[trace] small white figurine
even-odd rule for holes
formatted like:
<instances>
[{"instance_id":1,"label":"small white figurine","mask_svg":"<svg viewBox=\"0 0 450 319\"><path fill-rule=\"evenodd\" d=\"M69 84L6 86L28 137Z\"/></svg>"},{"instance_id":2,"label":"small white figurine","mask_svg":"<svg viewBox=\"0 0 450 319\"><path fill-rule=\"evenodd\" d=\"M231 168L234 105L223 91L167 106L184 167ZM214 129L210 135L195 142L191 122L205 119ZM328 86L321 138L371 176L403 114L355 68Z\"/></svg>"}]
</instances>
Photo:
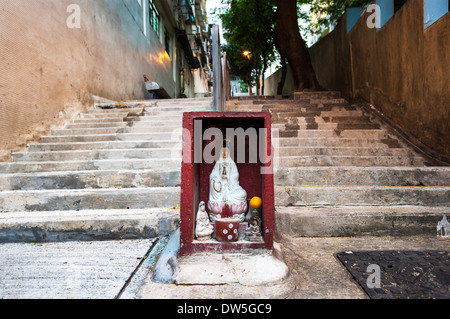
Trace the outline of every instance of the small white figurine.
<instances>
[{"instance_id":1,"label":"small white figurine","mask_svg":"<svg viewBox=\"0 0 450 319\"><path fill-rule=\"evenodd\" d=\"M195 235L198 241L199 240L206 240L210 239L214 230L213 226L210 223L209 217L207 212L206 211L205 206L205 202L201 201L199 205L199 209L197 213L196 220L196 224Z\"/></svg>"},{"instance_id":2,"label":"small white figurine","mask_svg":"<svg viewBox=\"0 0 450 319\"><path fill-rule=\"evenodd\" d=\"M211 221L214 222L215 218L221 218L225 205L228 205L232 216L240 218L241 223L245 218L245 214L248 210L247 193L240 185L239 180L239 172L236 164L230 156L230 150L228 146L222 148L220 158L216 163L210 176L210 193L208 205L208 212L210 213Z\"/></svg>"}]
</instances>

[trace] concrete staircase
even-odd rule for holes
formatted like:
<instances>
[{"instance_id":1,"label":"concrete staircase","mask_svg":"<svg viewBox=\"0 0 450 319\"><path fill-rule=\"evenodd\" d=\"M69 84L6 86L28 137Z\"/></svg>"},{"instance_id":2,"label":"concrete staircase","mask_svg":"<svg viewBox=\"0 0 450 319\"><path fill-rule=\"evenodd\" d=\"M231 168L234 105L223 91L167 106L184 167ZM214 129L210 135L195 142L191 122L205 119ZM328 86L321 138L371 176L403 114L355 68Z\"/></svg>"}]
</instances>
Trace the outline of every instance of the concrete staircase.
<instances>
[{"instance_id":1,"label":"concrete staircase","mask_svg":"<svg viewBox=\"0 0 450 319\"><path fill-rule=\"evenodd\" d=\"M12 163L0 163L0 242L26 241L31 242L73 240L106 240L122 238L144 238L168 235L175 230L179 222L180 184L182 114L186 111L209 111L212 99L184 99L141 102L113 105L106 104L98 106L63 128L53 130L50 136L43 136L39 143L29 145L28 152L14 153Z\"/></svg>"},{"instance_id":2,"label":"concrete staircase","mask_svg":"<svg viewBox=\"0 0 450 319\"><path fill-rule=\"evenodd\" d=\"M31 144L27 152L13 154L13 162L0 164L0 242L88 240L102 240L157 237L171 234L179 224L181 148L182 115L184 111L209 111L212 99L184 99L178 100L136 102L113 105L99 105L63 128L53 130L51 136L43 136L39 143ZM299 93L293 100L259 99L232 100L228 102L228 111L270 111L273 116L274 144L277 148L275 179L276 221L278 233L294 236L423 235L435 236L437 223L446 215L450 217L450 167L438 167L410 149L385 126L373 120L370 114L344 100L337 92Z\"/></svg>"},{"instance_id":3,"label":"concrete staircase","mask_svg":"<svg viewBox=\"0 0 450 319\"><path fill-rule=\"evenodd\" d=\"M228 102L227 109L231 111L270 111L273 117L273 143L278 146L275 174L276 223L278 232L292 236L370 236L387 235L400 236L425 235L436 236L436 225L446 215L450 218L450 167L436 167L422 156L414 152L392 133L389 127L377 122L360 108L345 101L338 92L296 93L293 100L259 99L232 100Z\"/></svg>"}]
</instances>

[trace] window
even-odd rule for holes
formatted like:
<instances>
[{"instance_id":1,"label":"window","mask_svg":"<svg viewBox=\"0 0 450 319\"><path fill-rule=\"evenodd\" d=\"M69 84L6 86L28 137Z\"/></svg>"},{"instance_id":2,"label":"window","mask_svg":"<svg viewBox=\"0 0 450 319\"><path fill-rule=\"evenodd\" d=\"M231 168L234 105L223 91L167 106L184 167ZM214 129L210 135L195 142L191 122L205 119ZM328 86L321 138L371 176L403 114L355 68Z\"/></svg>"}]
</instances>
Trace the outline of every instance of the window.
<instances>
[{"instance_id":1,"label":"window","mask_svg":"<svg viewBox=\"0 0 450 319\"><path fill-rule=\"evenodd\" d=\"M149 0L149 14L150 24L151 26L154 30L158 37L159 37L160 33L160 18L159 13L153 1L154 0Z\"/></svg>"}]
</instances>

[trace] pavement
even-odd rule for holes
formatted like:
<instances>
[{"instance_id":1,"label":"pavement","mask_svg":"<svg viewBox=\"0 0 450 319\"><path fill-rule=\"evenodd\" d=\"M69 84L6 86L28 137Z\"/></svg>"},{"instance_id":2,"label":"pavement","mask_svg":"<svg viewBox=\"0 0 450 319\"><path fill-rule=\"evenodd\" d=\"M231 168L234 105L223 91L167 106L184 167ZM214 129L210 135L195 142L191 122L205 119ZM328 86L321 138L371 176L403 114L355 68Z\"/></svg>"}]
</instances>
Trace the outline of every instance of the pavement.
<instances>
[{"instance_id":1,"label":"pavement","mask_svg":"<svg viewBox=\"0 0 450 319\"><path fill-rule=\"evenodd\" d=\"M271 260L266 256L256 256L260 261L251 263L252 257L227 255L221 257L228 268L224 269L225 275L231 274L226 281L219 269L221 261L215 256L203 256L197 262L198 276L205 265L216 267L216 281L204 281L202 276L185 281L181 280L176 284L159 284L151 281L151 271L158 256L164 248L164 239L79 242L39 243L34 244L26 243L0 244L0 299L193 299L213 299L217 300L240 299L369 299L370 295L337 257L338 253L391 251L437 251L450 253L450 239L433 237L368 237L338 238L304 238L284 237L278 239L278 254ZM185 258L177 258L181 272L186 271L188 263ZM450 291L441 286L441 295L450 300ZM448 277L448 256L441 274ZM399 294L400 298L421 298L413 295ZM271 263L275 266L274 270L270 268ZM283 271L285 265L288 272ZM437 277L431 273L430 277Z\"/></svg>"},{"instance_id":2,"label":"pavement","mask_svg":"<svg viewBox=\"0 0 450 319\"><path fill-rule=\"evenodd\" d=\"M0 245L0 299L113 299L118 297L133 298L137 291L132 278L137 278L137 270L148 252L155 242L155 238L146 240L132 240L110 241L79 242L41 243L9 243Z\"/></svg>"},{"instance_id":3,"label":"pavement","mask_svg":"<svg viewBox=\"0 0 450 319\"><path fill-rule=\"evenodd\" d=\"M424 237L363 237L341 238L303 238L285 237L279 240L284 260L289 269L289 274L280 280L260 285L254 285L247 283L232 283L212 285L206 284L156 284L147 278L137 298L150 299L276 299L370 299L369 296L357 282L336 255L341 252L390 250L397 251L413 251L436 250L450 252L450 239L446 238ZM446 295L450 298L450 292Z\"/></svg>"}]
</instances>

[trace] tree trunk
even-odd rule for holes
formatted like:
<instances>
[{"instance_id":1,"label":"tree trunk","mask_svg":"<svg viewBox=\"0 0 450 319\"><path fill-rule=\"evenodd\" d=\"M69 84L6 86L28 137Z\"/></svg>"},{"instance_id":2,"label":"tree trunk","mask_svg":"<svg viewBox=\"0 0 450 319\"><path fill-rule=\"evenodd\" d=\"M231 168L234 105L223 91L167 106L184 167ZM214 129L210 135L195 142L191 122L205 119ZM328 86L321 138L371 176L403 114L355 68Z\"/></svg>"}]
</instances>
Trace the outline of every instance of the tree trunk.
<instances>
[{"instance_id":1,"label":"tree trunk","mask_svg":"<svg viewBox=\"0 0 450 319\"><path fill-rule=\"evenodd\" d=\"M298 24L297 5L297 0L277 0L277 26L280 48L287 59L293 71L294 83L294 91L302 91L306 89L317 90L323 90L317 80L314 69L313 69L309 52L300 33Z\"/></svg>"},{"instance_id":2,"label":"tree trunk","mask_svg":"<svg viewBox=\"0 0 450 319\"><path fill-rule=\"evenodd\" d=\"M277 91L277 95L283 95L283 91L286 80L287 72L287 65L286 58L281 53L281 59L282 71L281 78L278 84Z\"/></svg>"},{"instance_id":3,"label":"tree trunk","mask_svg":"<svg viewBox=\"0 0 450 319\"><path fill-rule=\"evenodd\" d=\"M263 63L263 68L262 73L260 77L261 81L261 96L264 96L265 92L265 74L267 67L267 63L264 54Z\"/></svg>"},{"instance_id":4,"label":"tree trunk","mask_svg":"<svg viewBox=\"0 0 450 319\"><path fill-rule=\"evenodd\" d=\"M260 80L260 76L259 75L256 79L256 91L255 95L258 96L260 96L260 89L261 87L260 83L261 84ZM256 73L256 74L260 74L258 69Z\"/></svg>"}]
</instances>

